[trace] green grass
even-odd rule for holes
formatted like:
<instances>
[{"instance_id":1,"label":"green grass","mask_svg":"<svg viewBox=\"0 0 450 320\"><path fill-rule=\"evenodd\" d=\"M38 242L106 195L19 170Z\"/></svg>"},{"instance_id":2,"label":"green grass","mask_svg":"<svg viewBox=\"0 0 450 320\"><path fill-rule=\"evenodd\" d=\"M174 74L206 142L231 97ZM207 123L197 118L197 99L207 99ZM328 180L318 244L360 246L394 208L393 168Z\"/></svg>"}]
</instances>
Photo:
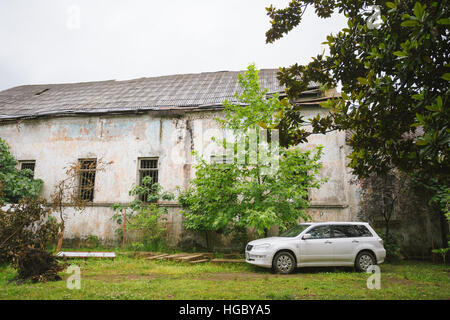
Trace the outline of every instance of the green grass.
<instances>
[{"instance_id":1,"label":"green grass","mask_svg":"<svg viewBox=\"0 0 450 320\"><path fill-rule=\"evenodd\" d=\"M381 290L369 290L366 285L369 274L354 272L350 269L335 268L299 269L296 273L286 276L273 274L268 270L244 264L215 265L210 263L194 265L164 261L150 261L120 255L115 260L97 259L84 259L69 260L69 263L79 265L81 269L81 290L69 290L66 286L67 273L60 273L64 281L18 285L10 280L16 276L15 270L7 266L0 267L0 299L450 299L450 267L415 261L406 261L395 264L381 264Z\"/></svg>"}]
</instances>

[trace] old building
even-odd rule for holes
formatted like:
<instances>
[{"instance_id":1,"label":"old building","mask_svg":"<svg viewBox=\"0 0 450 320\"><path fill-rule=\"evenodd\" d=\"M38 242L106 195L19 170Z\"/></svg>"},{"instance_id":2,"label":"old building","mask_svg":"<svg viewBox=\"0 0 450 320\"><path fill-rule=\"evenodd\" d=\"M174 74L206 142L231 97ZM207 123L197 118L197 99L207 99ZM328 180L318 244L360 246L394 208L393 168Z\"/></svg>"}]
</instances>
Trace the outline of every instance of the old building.
<instances>
[{"instance_id":1,"label":"old building","mask_svg":"<svg viewBox=\"0 0 450 320\"><path fill-rule=\"evenodd\" d=\"M211 135L220 130L214 118L220 114L224 99L233 100L233 93L240 90L236 79L238 72L212 72L136 79L127 81L116 81L20 86L0 92L0 136L7 141L21 168L33 168L35 177L44 180L42 196L48 198L56 182L64 178L65 172L64 168L75 161L85 165L100 158L107 162L114 161L104 171L96 172L94 189L90 192L84 192L80 184L80 195L91 202L83 213L72 212L66 230L66 238L77 239L95 234L105 242L115 240L111 205L118 202L127 204L131 199L127 191L134 185L138 184L142 176L150 174L167 190L174 191L177 186L186 187L193 174L191 150L200 151L207 158L211 156L209 146ZM358 191L356 186L349 183L352 177L346 167L346 156L349 151L346 145L344 132L334 132L326 135L312 135L306 147L322 144L324 148L322 175L328 178L328 182L319 190L310 193L312 205L309 209L315 220L355 220L358 209ZM317 104L325 99L317 85L312 83L301 102L306 117L325 111ZM179 205L175 202L163 204L170 207L169 219L172 244L176 244L183 235ZM284 91L277 82L275 69L266 69L260 71L261 85L271 93Z\"/></svg>"}]
</instances>

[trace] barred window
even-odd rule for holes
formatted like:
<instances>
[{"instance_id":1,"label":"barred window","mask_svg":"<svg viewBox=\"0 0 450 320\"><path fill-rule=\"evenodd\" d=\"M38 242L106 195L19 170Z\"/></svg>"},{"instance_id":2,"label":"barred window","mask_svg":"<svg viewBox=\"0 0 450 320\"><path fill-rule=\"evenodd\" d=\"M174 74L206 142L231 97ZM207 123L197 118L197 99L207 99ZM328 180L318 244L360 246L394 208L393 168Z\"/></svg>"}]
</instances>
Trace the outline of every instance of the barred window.
<instances>
[{"instance_id":1,"label":"barred window","mask_svg":"<svg viewBox=\"0 0 450 320\"><path fill-rule=\"evenodd\" d=\"M143 179L148 176L150 176L152 180L152 184L157 183L158 183L158 158L140 158L139 160L138 158L139 165L138 169L139 173L139 185L142 186L143 184ZM151 188L150 188L148 193L140 195L140 200L142 201L146 201L147 199L148 194L152 192Z\"/></svg>"},{"instance_id":2,"label":"barred window","mask_svg":"<svg viewBox=\"0 0 450 320\"><path fill-rule=\"evenodd\" d=\"M34 177L35 165L36 160L21 160L23 161L19 161L19 166L20 170L23 170L28 169L32 171Z\"/></svg>"},{"instance_id":3,"label":"barred window","mask_svg":"<svg viewBox=\"0 0 450 320\"><path fill-rule=\"evenodd\" d=\"M94 198L94 192L95 180L97 160L95 159L80 159L79 162L80 167L79 180L79 199L92 202Z\"/></svg>"},{"instance_id":4,"label":"barred window","mask_svg":"<svg viewBox=\"0 0 450 320\"><path fill-rule=\"evenodd\" d=\"M211 163L222 164L232 164L234 160L235 159L228 157L227 159L227 155L223 154L224 155L211 155L210 160L211 158Z\"/></svg>"}]
</instances>

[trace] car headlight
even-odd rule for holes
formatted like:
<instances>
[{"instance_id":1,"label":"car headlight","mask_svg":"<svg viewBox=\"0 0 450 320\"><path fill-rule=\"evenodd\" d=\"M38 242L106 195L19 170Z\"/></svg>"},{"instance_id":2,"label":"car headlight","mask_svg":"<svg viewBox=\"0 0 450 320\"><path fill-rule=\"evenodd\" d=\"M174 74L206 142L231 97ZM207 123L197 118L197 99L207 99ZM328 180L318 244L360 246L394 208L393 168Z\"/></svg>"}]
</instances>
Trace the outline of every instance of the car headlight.
<instances>
[{"instance_id":1,"label":"car headlight","mask_svg":"<svg viewBox=\"0 0 450 320\"><path fill-rule=\"evenodd\" d=\"M268 243L264 243L266 244L257 245L256 244L253 248L253 250L257 251L255 250L263 250L267 249L272 245Z\"/></svg>"}]
</instances>

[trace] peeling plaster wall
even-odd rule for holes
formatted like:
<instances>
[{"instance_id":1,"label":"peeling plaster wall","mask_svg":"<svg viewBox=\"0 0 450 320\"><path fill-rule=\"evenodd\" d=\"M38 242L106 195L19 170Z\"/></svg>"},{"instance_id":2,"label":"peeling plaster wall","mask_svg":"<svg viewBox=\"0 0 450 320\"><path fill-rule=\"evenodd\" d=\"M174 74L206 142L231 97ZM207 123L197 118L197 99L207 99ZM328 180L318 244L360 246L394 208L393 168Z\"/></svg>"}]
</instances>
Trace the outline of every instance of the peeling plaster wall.
<instances>
[{"instance_id":1,"label":"peeling plaster wall","mask_svg":"<svg viewBox=\"0 0 450 320\"><path fill-rule=\"evenodd\" d=\"M105 162L114 161L104 171L96 172L94 202L81 213L68 209L69 216L65 234L66 238L83 238L89 235L95 235L105 242L115 241L114 226L111 220L113 213L110 205L117 202L126 203L131 201L128 191L138 181L138 157L159 157L159 181L165 190L174 192L177 186L185 188L195 173L192 163L191 150L201 151L208 158L215 146L209 144L211 136L222 133L214 119L218 114L211 112L193 112L180 116L164 116L153 113L126 115L60 117L0 123L0 136L7 141L15 158L19 160L36 160L35 177L43 180L44 184L41 195L48 199L56 183L65 177L65 167L81 158L102 158ZM327 177L329 181L320 188L311 192L312 208L309 210L315 221L332 220L351 220L356 218L358 199L358 187L349 183L351 176L346 167L346 155L349 151L345 143L345 134L341 132L334 132L326 135L312 135L308 144L301 147L309 148L322 144L324 148L322 176ZM172 203L169 207L169 228L174 245L183 233L178 204ZM305 113L307 117L322 111L318 108L313 108Z\"/></svg>"}]
</instances>

